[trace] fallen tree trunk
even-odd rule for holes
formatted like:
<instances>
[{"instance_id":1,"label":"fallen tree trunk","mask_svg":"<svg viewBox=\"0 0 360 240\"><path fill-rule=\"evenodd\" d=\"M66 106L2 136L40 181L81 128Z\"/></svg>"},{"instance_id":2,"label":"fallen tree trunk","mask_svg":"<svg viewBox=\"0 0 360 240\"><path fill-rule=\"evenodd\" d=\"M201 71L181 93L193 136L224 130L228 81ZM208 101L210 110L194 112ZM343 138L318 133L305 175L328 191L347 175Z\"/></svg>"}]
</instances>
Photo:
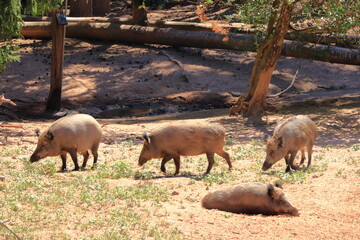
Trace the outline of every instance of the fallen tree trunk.
<instances>
[{"instance_id":1,"label":"fallen tree trunk","mask_svg":"<svg viewBox=\"0 0 360 240\"><path fill-rule=\"evenodd\" d=\"M231 34L227 35L210 32L198 32L177 30L169 28L164 28L146 27L134 25L126 25L111 23L74 23L70 22L67 27L66 36L72 38L85 38L103 40L108 40L126 42L133 42L188 47L204 48L227 49L242 51L256 51L256 46L263 41L254 35L242 34ZM349 49L332 46L317 45L311 44L301 44L297 42L285 40L282 50L281 55L291 57L345 64L360 65L360 51L356 49ZM50 22L26 22L21 32L24 37L33 38L51 38L51 31Z\"/></svg>"},{"instance_id":2,"label":"fallen tree trunk","mask_svg":"<svg viewBox=\"0 0 360 240\"><path fill-rule=\"evenodd\" d=\"M180 30L197 31L213 31L211 23L184 22L172 21L164 21L160 20L156 21L150 21L152 20L148 21L147 20L148 26L154 27L167 28L172 28ZM128 18L112 17L67 17L67 21L73 23L78 23L82 22L89 23L105 23L128 24L132 24L132 19ZM251 25L239 23L231 23L227 24L218 24L218 27L229 29L230 32L240 33L255 33L255 29ZM22 19L28 22L47 21L51 22L51 17L33 16L23 16Z\"/></svg>"},{"instance_id":3,"label":"fallen tree trunk","mask_svg":"<svg viewBox=\"0 0 360 240\"><path fill-rule=\"evenodd\" d=\"M299 40L305 42L321 44L335 44L339 46L344 46L354 48L358 48L360 43L360 37L356 36L344 36L338 37L326 35L318 35L293 31L289 31L285 38L285 39L290 40ZM154 27L165 28L171 28L179 30L194 31L208 31L213 32L213 27L211 23L184 22L174 21L164 21L160 20L156 21L152 21L148 21L148 26ZM131 18L109 17L67 17L67 21L73 23L85 22L86 23L106 23L127 24L131 24L132 20ZM224 24L218 23L217 27L223 28L233 33L237 33L256 34L257 30L253 25L240 23L232 23ZM39 21L51 21L51 17L31 16L22 16L23 20L28 22Z\"/></svg>"}]
</instances>

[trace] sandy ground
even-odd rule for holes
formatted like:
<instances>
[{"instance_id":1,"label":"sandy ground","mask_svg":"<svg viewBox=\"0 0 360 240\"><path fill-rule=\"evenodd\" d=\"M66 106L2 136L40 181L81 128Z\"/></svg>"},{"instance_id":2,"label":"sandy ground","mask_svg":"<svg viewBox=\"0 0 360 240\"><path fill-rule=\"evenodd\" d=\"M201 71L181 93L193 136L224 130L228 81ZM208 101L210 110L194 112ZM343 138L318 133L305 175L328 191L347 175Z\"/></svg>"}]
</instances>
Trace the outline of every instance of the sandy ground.
<instances>
[{"instance_id":1,"label":"sandy ground","mask_svg":"<svg viewBox=\"0 0 360 240\"><path fill-rule=\"evenodd\" d=\"M198 203L203 195L219 186L206 189L201 182L190 186L181 186L187 178L162 178L150 180L156 183L172 186L179 185L179 195L173 196L170 202L164 204L160 213L151 216L170 221L183 230L183 239L360 239L360 177L355 172L359 167L359 151L350 150L360 142L360 84L359 77L360 67L289 58L281 58L272 79L270 89L271 93L277 93L289 85L295 72L300 71L293 87L282 98L272 100L280 106L295 102L292 106L284 107L263 116L261 123L237 117L228 117L228 108L236 99L231 93L246 93L254 59L254 53L219 50L178 48L154 45L125 44L116 42L105 42L86 40L67 39L65 50L62 111L88 113L94 115L104 127L103 155L106 147L131 138L138 147L143 142L135 138L145 131L150 131L164 124L184 119L222 124L227 130L227 138L240 145L262 140L265 134L270 134L278 122L292 115L301 114L309 115L319 126L319 135L314 151L318 154L330 148L322 162L329 161L328 169L323 173L312 174L305 184L286 184L285 189L292 204L299 207L301 211L300 217L229 214L213 210L209 211L201 208ZM49 88L50 62L50 42L46 40L19 40L21 62L10 64L6 71L0 74L0 92L17 103L18 107L0 106L0 141L9 146L19 145L28 148L30 153L37 141L33 131L38 128L43 129L54 120L43 114ZM184 80L181 69L160 52L165 51L182 63L189 77L189 82ZM353 172L345 160L351 158L357 161ZM336 177L340 169L346 169L346 177ZM194 202L184 200L193 193ZM160 12L153 11L154 16L159 17ZM171 213L162 216L161 211ZM239 158L234 164L241 165ZM76 239L76 230L72 235Z\"/></svg>"}]
</instances>

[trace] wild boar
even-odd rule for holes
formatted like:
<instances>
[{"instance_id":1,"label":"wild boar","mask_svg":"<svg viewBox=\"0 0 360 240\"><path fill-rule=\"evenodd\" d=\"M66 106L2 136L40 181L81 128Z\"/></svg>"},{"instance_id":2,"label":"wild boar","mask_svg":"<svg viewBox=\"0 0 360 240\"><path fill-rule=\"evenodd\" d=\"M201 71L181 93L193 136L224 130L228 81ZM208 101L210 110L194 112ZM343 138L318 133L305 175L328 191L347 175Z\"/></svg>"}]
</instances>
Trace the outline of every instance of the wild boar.
<instances>
[{"instance_id":1,"label":"wild boar","mask_svg":"<svg viewBox=\"0 0 360 240\"><path fill-rule=\"evenodd\" d=\"M299 211L288 202L282 189L272 184L254 183L244 183L236 186L213 192L206 195L202 200L202 207L209 209L216 209L224 211L236 213L255 214L273 215L280 214L289 214L295 216L299 215Z\"/></svg>"},{"instance_id":2,"label":"wild boar","mask_svg":"<svg viewBox=\"0 0 360 240\"><path fill-rule=\"evenodd\" d=\"M74 171L79 170L79 167L77 157L77 153L82 154L84 158L82 168L86 167L87 162L89 155L88 150L90 149L94 158L93 167L96 163L98 158L98 149L102 135L102 131L99 124L92 116L85 114L74 114L76 115L66 116L57 120L40 135L38 131L38 143L36 148L30 159L32 163L49 156L56 156L60 155L62 160L62 166L61 171L66 171L66 155L69 153L75 165Z\"/></svg>"},{"instance_id":3,"label":"wild boar","mask_svg":"<svg viewBox=\"0 0 360 240\"><path fill-rule=\"evenodd\" d=\"M296 155L299 150L301 151L301 160L300 164L303 164L305 160L305 156L304 149L306 147L308 154L308 161L307 168L311 166L312 149L315 140L317 136L317 126L309 117L301 115L297 115L299 116L292 117L280 123L274 130L273 136L269 140L266 145L266 158L262 166L262 170L267 170L275 163L285 157L286 166L287 164L286 172L288 172L292 169L299 170L300 168L294 164L294 162Z\"/></svg>"},{"instance_id":4,"label":"wild boar","mask_svg":"<svg viewBox=\"0 0 360 240\"><path fill-rule=\"evenodd\" d=\"M174 175L179 174L180 164L180 156L191 156L203 154L206 154L208 162L208 166L205 174L208 174L211 170L214 163L214 155L215 153L225 159L231 171L232 166L229 154L222 149L225 143L225 129L221 126L210 124L194 123L182 122L169 125L159 128L150 134L144 133L143 137L144 141L143 147L139 158L138 163L141 166L151 159L156 158L162 158L161 167L161 171L165 173L166 171L165 164L172 159L174 159L176 170Z\"/></svg>"}]
</instances>

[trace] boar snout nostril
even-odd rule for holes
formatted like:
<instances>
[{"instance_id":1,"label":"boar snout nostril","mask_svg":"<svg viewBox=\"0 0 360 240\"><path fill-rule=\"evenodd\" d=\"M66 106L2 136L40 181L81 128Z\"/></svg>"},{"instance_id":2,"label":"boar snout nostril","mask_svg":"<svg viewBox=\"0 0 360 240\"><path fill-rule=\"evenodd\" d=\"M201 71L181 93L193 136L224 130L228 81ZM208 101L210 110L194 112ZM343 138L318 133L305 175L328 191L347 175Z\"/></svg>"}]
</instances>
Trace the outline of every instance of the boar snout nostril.
<instances>
[{"instance_id":1,"label":"boar snout nostril","mask_svg":"<svg viewBox=\"0 0 360 240\"><path fill-rule=\"evenodd\" d=\"M300 216L300 214L298 210L295 210L290 213L294 216Z\"/></svg>"},{"instance_id":2,"label":"boar snout nostril","mask_svg":"<svg viewBox=\"0 0 360 240\"><path fill-rule=\"evenodd\" d=\"M262 170L265 171L269 169L271 167L269 166L264 164L262 167Z\"/></svg>"},{"instance_id":3,"label":"boar snout nostril","mask_svg":"<svg viewBox=\"0 0 360 240\"><path fill-rule=\"evenodd\" d=\"M39 159L39 157L34 155L33 154L30 158L30 162L32 163L38 161Z\"/></svg>"}]
</instances>

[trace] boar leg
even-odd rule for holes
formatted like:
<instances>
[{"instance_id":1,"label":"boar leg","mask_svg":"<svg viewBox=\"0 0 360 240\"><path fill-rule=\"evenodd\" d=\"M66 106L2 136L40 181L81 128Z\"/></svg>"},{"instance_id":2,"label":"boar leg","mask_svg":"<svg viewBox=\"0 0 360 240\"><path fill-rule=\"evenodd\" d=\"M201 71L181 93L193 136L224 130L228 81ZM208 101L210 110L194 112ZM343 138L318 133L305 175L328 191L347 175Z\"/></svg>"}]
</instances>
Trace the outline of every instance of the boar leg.
<instances>
[{"instance_id":1,"label":"boar leg","mask_svg":"<svg viewBox=\"0 0 360 240\"><path fill-rule=\"evenodd\" d=\"M174 160L176 170L174 174L174 176L178 174L179 174L180 164L180 155L177 155L173 158Z\"/></svg>"},{"instance_id":2,"label":"boar leg","mask_svg":"<svg viewBox=\"0 0 360 240\"><path fill-rule=\"evenodd\" d=\"M93 163L93 167L91 168L94 168L97 162L98 158L98 150L99 144L96 145L91 148L91 151L94 158Z\"/></svg>"},{"instance_id":3,"label":"boar leg","mask_svg":"<svg viewBox=\"0 0 360 240\"><path fill-rule=\"evenodd\" d=\"M165 173L166 171L165 164L169 161L174 158L172 155L170 155L166 154L162 160L161 165L161 171Z\"/></svg>"},{"instance_id":4,"label":"boar leg","mask_svg":"<svg viewBox=\"0 0 360 240\"><path fill-rule=\"evenodd\" d=\"M288 173L286 172L291 172L291 170L289 160L290 156L288 153L285 157L286 167L287 165L285 172Z\"/></svg>"},{"instance_id":5,"label":"boar leg","mask_svg":"<svg viewBox=\"0 0 360 240\"><path fill-rule=\"evenodd\" d=\"M76 149L72 149L68 151L74 163L75 167L73 170L74 171L78 171L79 169L79 167L77 157L77 153Z\"/></svg>"},{"instance_id":6,"label":"boar leg","mask_svg":"<svg viewBox=\"0 0 360 240\"><path fill-rule=\"evenodd\" d=\"M291 152L290 155L289 163L288 167L289 165L292 169L296 170L299 170L299 167L294 164L295 156L296 158L297 151L293 151L295 152Z\"/></svg>"},{"instance_id":7,"label":"boar leg","mask_svg":"<svg viewBox=\"0 0 360 240\"><path fill-rule=\"evenodd\" d=\"M309 143L307 147L308 157L308 161L307 168L309 168L311 166L312 154L313 143L311 143L313 142Z\"/></svg>"},{"instance_id":8,"label":"boar leg","mask_svg":"<svg viewBox=\"0 0 360 240\"><path fill-rule=\"evenodd\" d=\"M231 163L229 154L222 149L221 150L220 152L217 152L218 155L225 159L229 167L229 172L232 168L232 163Z\"/></svg>"},{"instance_id":9,"label":"boar leg","mask_svg":"<svg viewBox=\"0 0 360 240\"><path fill-rule=\"evenodd\" d=\"M210 173L211 170L214 163L214 153L206 153L206 154L208 161L208 167L205 173L206 174Z\"/></svg>"},{"instance_id":10,"label":"boar leg","mask_svg":"<svg viewBox=\"0 0 360 240\"><path fill-rule=\"evenodd\" d=\"M301 149L301 160L300 165L304 163L305 159L305 154L304 149Z\"/></svg>"},{"instance_id":11,"label":"boar leg","mask_svg":"<svg viewBox=\"0 0 360 240\"><path fill-rule=\"evenodd\" d=\"M83 154L84 160L83 161L82 168L85 169L87 164L87 161L89 157L89 152L87 151Z\"/></svg>"},{"instance_id":12,"label":"boar leg","mask_svg":"<svg viewBox=\"0 0 360 240\"><path fill-rule=\"evenodd\" d=\"M62 162L61 172L63 172L67 170L66 167L66 153L61 153L60 158L61 156Z\"/></svg>"}]
</instances>

